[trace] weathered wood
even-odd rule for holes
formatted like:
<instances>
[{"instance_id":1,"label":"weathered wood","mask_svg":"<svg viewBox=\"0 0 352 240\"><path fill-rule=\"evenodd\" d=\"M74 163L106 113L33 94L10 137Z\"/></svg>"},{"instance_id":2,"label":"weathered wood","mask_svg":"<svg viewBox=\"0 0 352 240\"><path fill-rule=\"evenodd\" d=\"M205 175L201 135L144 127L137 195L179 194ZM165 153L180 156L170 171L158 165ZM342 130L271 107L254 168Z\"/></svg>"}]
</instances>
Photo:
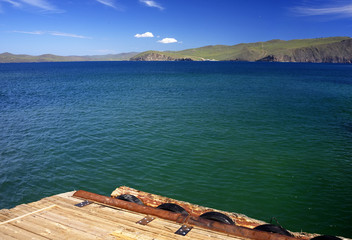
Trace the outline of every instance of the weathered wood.
<instances>
[{"instance_id":1,"label":"weathered wood","mask_svg":"<svg viewBox=\"0 0 352 240\"><path fill-rule=\"evenodd\" d=\"M148 235L152 234L155 238L156 235L161 236L168 236L169 238L176 239L174 236L174 232L179 228L179 225L174 223L172 228L168 229L165 228L165 223L170 224L170 222L163 221L161 222L154 221L147 225L147 230L146 232L146 226L136 224L136 222L145 216L141 214L137 215L132 213L132 212L128 214L126 211L122 216L121 211L118 211L118 216L116 213L117 210L105 207L105 209L110 209L111 211L104 213L101 206L100 207L96 205L92 204L86 207L86 209L93 208L93 205L98 207L95 207L96 211L89 210L89 215L84 215L81 217L85 218L90 219L96 223L100 224L101 223L117 223L123 225L127 228L131 229L135 232L139 231L140 233ZM72 215L77 214L77 212L70 214ZM204 239L202 236L198 239ZM68 209L65 210L69 211Z\"/></svg>"},{"instance_id":2,"label":"weathered wood","mask_svg":"<svg viewBox=\"0 0 352 240\"><path fill-rule=\"evenodd\" d=\"M112 197L116 197L123 194L129 194L133 195L137 197L145 204L152 207L156 207L164 203L173 203L177 204L181 206L188 212L193 216L199 216L205 212L214 211L220 212L227 215L235 221L237 225L245 227L252 228L265 223L265 222L250 218L245 215L236 213L223 211L215 209L205 207L190 203L162 196L141 191L131 188L125 186L121 186L113 191L111 195Z\"/></svg>"},{"instance_id":3,"label":"weathered wood","mask_svg":"<svg viewBox=\"0 0 352 240\"><path fill-rule=\"evenodd\" d=\"M104 222L106 223L113 222L117 222L126 226L127 226L135 232L139 230L140 233L144 235L148 235L152 234L153 238L157 236L161 237L162 236L166 236L170 239L185 239L181 236L175 235L174 233L180 226L177 224L173 223L173 226L168 229L169 230L165 229L165 225L172 223L165 221L161 221L158 219L148 224L148 231L145 230L145 226L137 225L134 223L145 216L141 214L138 216L137 214L125 211L122 217L121 215L121 211L119 211L119 218L113 216L116 215L116 209L113 209L99 206L94 204L82 208L89 210L89 214L94 216L93 220L100 222ZM193 239L204 239L204 235L198 234L193 234ZM104 215L103 210L108 210ZM216 237L215 238L215 233L213 239L221 239ZM57 204L56 200L52 202ZM92 211L93 208L98 211ZM77 212L72 214L72 215L77 214ZM84 215L86 216L81 217L88 217L88 215ZM69 211L68 209L65 210Z\"/></svg>"},{"instance_id":4,"label":"weathered wood","mask_svg":"<svg viewBox=\"0 0 352 240\"><path fill-rule=\"evenodd\" d=\"M9 224L5 224L0 226L0 232L4 233L4 234L8 235L13 238L21 240L25 240L31 239L46 240L50 238L43 237L37 234L30 231L25 230L19 227Z\"/></svg>"},{"instance_id":5,"label":"weathered wood","mask_svg":"<svg viewBox=\"0 0 352 240\"><path fill-rule=\"evenodd\" d=\"M183 207L186 211L190 213L191 216L197 217L206 212L214 211L222 213L230 217L236 224L238 226L252 229L259 225L266 224L265 222L255 219L249 217L243 214L236 213L223 211L215 209L209 208L186 202L177 200L170 198L162 196L141 191L131 188L124 186L120 186L122 187L117 188L112 192L111 197L117 197L123 194L129 194L133 195L137 197L145 204L152 207L156 207L164 203L174 203ZM303 240L307 240L318 235L316 234L311 234L302 232L298 233L294 232L291 232L295 237Z\"/></svg>"},{"instance_id":6,"label":"weathered wood","mask_svg":"<svg viewBox=\"0 0 352 240\"><path fill-rule=\"evenodd\" d=\"M9 240L15 240L17 239L9 235L7 235L3 232L0 230L0 239L6 240L4 239Z\"/></svg>"},{"instance_id":7,"label":"weathered wood","mask_svg":"<svg viewBox=\"0 0 352 240\"><path fill-rule=\"evenodd\" d=\"M52 221L48 221L44 218L42 218L40 213L45 210L49 210L51 208L46 208L40 211L36 210L38 208L31 206L27 205L27 209L28 213L2 224L7 224L8 226L12 226L19 227L24 230L30 232L34 232L38 235L44 237L52 239L64 239L62 238L71 239L97 239L96 235L89 235L82 231L79 231L73 228L65 226L59 223Z\"/></svg>"},{"instance_id":8,"label":"weathered wood","mask_svg":"<svg viewBox=\"0 0 352 240\"><path fill-rule=\"evenodd\" d=\"M22 218L30 215L33 214L43 211L44 211L57 206L58 205L50 205L52 206L45 207L41 209L35 210L36 211L29 212L25 214L12 219L7 220L0 223L0 225L8 223L14 221L18 220Z\"/></svg>"},{"instance_id":9,"label":"weathered wood","mask_svg":"<svg viewBox=\"0 0 352 240\"><path fill-rule=\"evenodd\" d=\"M131 237L127 236L127 233L123 233L125 234L121 233L125 230L120 230L122 231L115 231L111 233L117 240L133 240L137 239L135 237Z\"/></svg>"},{"instance_id":10,"label":"weathered wood","mask_svg":"<svg viewBox=\"0 0 352 240\"><path fill-rule=\"evenodd\" d=\"M74 205L84 200L71 197L74 192L70 192L45 198L39 201L27 204L23 204L8 210L6 209L0 210L0 239L8 240L19 239L37 239L41 240L50 239L110 239L133 240L137 239L150 240L154 239L161 240L185 240L189 239L196 240L205 240L209 239L220 240L249 240L252 238L244 238L236 236L201 228L194 224L192 230L185 236L176 235L175 233L183 224L158 218L146 225L142 225L135 223L143 218L145 214L139 213L129 210L118 208L114 208L105 205L94 203L81 208L74 206ZM168 202L172 202L183 206L182 202L171 199L154 197L154 199L165 200L165 202L154 202L153 206ZM209 211L214 209L199 207L203 211ZM124 191L127 191L124 186Z\"/></svg>"},{"instance_id":11,"label":"weathered wood","mask_svg":"<svg viewBox=\"0 0 352 240\"><path fill-rule=\"evenodd\" d=\"M4 209L0 210L0 215L8 220L22 215L28 212L29 211L25 212L24 210L20 210L20 209L16 207L17 208L10 209L12 210L7 209Z\"/></svg>"},{"instance_id":12,"label":"weathered wood","mask_svg":"<svg viewBox=\"0 0 352 240\"><path fill-rule=\"evenodd\" d=\"M6 214L6 215L1 212L3 211L0 211L0 222L6 221L7 220L12 218L10 217Z\"/></svg>"},{"instance_id":13,"label":"weathered wood","mask_svg":"<svg viewBox=\"0 0 352 240\"><path fill-rule=\"evenodd\" d=\"M99 203L101 203L116 207L122 208L140 213L149 214L153 216L167 220L176 222L181 224L186 223L191 226L195 226L207 229L218 232L221 232L238 237L251 239L262 240L293 240L297 238L291 236L287 236L276 233L271 233L264 231L255 230L250 228L239 226L232 224L232 225L210 220L202 218L198 216L186 216L182 214L163 210L149 206L144 205L140 205L136 203L122 200L111 197L110 198L105 196L85 191L79 190L73 195L76 197Z\"/></svg>"}]
</instances>

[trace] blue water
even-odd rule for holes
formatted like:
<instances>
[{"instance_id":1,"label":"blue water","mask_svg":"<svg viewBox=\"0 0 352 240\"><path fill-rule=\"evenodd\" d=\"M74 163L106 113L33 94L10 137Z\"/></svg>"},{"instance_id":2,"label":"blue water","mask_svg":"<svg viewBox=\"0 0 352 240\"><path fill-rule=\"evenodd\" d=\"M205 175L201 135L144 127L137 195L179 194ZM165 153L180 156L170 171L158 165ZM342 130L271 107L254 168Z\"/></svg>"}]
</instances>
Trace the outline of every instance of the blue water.
<instances>
[{"instance_id":1,"label":"blue water","mask_svg":"<svg viewBox=\"0 0 352 240\"><path fill-rule=\"evenodd\" d=\"M276 216L281 225L291 230L311 232L352 237L352 135L352 65L330 64L209 62L84 62L78 63L34 63L0 64L0 208L8 208L58 193L81 189L108 195L118 186L125 185L146 191L218 209L237 212L266 221Z\"/></svg>"}]
</instances>

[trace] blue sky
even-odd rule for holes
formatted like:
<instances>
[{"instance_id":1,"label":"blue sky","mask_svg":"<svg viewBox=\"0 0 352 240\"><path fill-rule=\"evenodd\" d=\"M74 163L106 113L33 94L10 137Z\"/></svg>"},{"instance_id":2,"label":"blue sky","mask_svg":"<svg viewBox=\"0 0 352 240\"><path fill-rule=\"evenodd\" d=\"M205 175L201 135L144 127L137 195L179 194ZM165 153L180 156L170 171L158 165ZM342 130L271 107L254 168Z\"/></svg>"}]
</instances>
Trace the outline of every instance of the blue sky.
<instances>
[{"instance_id":1,"label":"blue sky","mask_svg":"<svg viewBox=\"0 0 352 240\"><path fill-rule=\"evenodd\" d=\"M92 55L152 50L180 50L218 44L231 45L275 39L289 40L294 39L352 35L352 0L202 0L0 0L0 52L10 52L16 54L25 54L38 55L48 53L60 55Z\"/></svg>"}]
</instances>

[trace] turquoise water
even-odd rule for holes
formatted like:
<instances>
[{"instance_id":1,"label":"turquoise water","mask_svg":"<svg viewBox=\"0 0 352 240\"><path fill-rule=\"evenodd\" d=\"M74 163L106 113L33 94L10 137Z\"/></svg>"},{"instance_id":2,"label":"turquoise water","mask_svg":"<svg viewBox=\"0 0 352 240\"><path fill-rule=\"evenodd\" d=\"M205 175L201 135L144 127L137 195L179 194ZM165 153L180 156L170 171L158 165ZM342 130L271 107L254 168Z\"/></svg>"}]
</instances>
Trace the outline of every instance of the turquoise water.
<instances>
[{"instance_id":1,"label":"turquoise water","mask_svg":"<svg viewBox=\"0 0 352 240\"><path fill-rule=\"evenodd\" d=\"M21 203L33 201L53 194L81 189L107 195L120 185L125 185L146 191L214 208L242 213L268 222L274 216L285 227L294 231L314 232L352 237L352 135L352 65L332 64L252 63L228 62L89 62L85 63L42 63L0 64L0 208L9 208Z\"/></svg>"}]
</instances>

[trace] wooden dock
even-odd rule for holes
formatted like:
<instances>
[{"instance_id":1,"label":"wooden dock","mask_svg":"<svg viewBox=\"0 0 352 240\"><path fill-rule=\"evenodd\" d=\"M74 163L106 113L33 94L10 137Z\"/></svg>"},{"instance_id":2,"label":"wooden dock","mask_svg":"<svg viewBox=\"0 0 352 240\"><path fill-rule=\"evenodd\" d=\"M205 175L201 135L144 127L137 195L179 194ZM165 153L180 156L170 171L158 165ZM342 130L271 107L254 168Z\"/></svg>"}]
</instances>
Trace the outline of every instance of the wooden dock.
<instances>
[{"instance_id":1,"label":"wooden dock","mask_svg":"<svg viewBox=\"0 0 352 240\"><path fill-rule=\"evenodd\" d=\"M220 239L224 240L229 239L247 239L216 232L201 228L195 227L185 236L178 235L174 233L181 227L181 224L157 218L145 226L135 223L145 217L145 215L122 209L114 208L96 203L91 204L83 207L78 207L74 205L80 203L84 200L71 197L76 192L69 192L45 198L38 201L27 204L23 204L11 209L4 209L0 210L0 239L61 239L123 239L127 240L138 239L178 239L182 240L191 239L199 240L214 239Z\"/></svg>"},{"instance_id":2,"label":"wooden dock","mask_svg":"<svg viewBox=\"0 0 352 240\"><path fill-rule=\"evenodd\" d=\"M265 229L261 228L270 225L242 214L221 211L133 189L125 186L121 186L111 193L111 197L101 195L80 190L60 194L44 198L36 202L19 205L11 209L0 209L0 240L23 239L37 239L41 240L48 239L88 239L161 240L167 240L171 239L182 240L192 239L197 240L311 240L346 240L347 238L328 236L323 236L316 234L287 232L280 227Z\"/></svg>"}]
</instances>

